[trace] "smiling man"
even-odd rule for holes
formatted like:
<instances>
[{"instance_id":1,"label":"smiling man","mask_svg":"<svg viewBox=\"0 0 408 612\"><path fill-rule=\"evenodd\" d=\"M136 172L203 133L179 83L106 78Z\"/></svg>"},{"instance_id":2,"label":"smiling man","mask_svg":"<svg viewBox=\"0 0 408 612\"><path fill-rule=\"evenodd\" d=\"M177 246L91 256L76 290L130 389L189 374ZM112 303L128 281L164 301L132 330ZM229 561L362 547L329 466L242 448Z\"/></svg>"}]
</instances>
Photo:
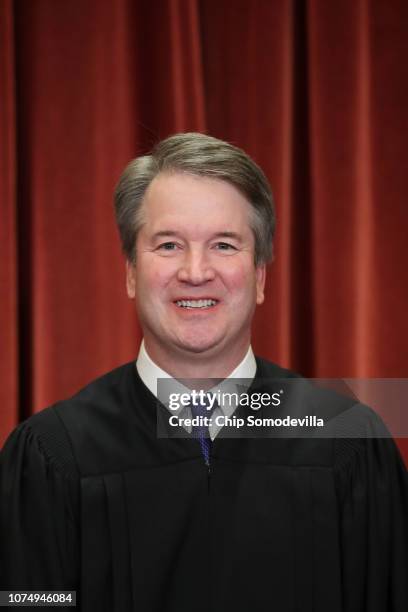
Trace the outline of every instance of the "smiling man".
<instances>
[{"instance_id":1,"label":"smiling man","mask_svg":"<svg viewBox=\"0 0 408 612\"><path fill-rule=\"evenodd\" d=\"M221 180L172 171L159 174L152 182L146 192L142 211L143 221L137 238L134 261L127 264L128 295L135 300L144 335L145 346L150 358L172 376L186 378L203 377L227 377L244 358L250 345L250 331L255 305L262 302L265 279L265 262L255 265L255 240L251 225L251 207L243 194L230 184Z\"/></svg>"},{"instance_id":2,"label":"smiling man","mask_svg":"<svg viewBox=\"0 0 408 612\"><path fill-rule=\"evenodd\" d=\"M275 220L271 192L263 172L241 149L203 134L178 134L159 143L150 154L133 160L125 170L115 192L116 216L126 261L127 293L134 301L144 337L136 362L129 363L93 382L75 396L41 412L19 426L8 441L2 455L1 526L3 589L76 589L79 608L85 612L192 612L259 611L402 612L407 611L407 475L396 448L376 415L349 398L313 389L292 373L253 355L251 344L251 326L255 308L264 301L265 267L271 256ZM332 436L273 436L251 435L233 436L222 423L244 424L249 407L220 401L220 391L234 392L243 386L259 416L269 414L262 401L273 397L273 414L284 416L280 395L292 386L307 391L291 406L304 416L307 405L330 422ZM171 384L173 405L158 400L160 379ZM178 436L159 437L157 424L176 422ZM207 379L199 393L187 380Z\"/></svg>"}]
</instances>

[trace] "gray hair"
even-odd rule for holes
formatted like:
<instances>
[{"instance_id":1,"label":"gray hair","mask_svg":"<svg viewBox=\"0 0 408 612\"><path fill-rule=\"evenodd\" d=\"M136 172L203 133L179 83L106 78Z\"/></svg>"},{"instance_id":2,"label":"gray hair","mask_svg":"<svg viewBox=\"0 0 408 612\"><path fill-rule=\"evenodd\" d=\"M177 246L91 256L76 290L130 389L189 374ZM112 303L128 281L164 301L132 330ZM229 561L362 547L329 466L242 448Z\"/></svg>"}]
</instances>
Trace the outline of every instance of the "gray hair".
<instances>
[{"instance_id":1,"label":"gray hair","mask_svg":"<svg viewBox=\"0 0 408 612\"><path fill-rule=\"evenodd\" d=\"M150 155L140 156L130 162L119 179L114 196L116 219L124 253L130 262L135 262L135 251L137 234L143 224L142 204L145 193L150 184L159 173L170 172L179 172L226 181L239 190L252 206L251 225L255 240L255 264L259 265L272 260L272 243L275 227L275 216L273 199L269 183L260 167L241 149L219 139L200 133L180 133L169 137L157 144Z\"/></svg>"}]
</instances>

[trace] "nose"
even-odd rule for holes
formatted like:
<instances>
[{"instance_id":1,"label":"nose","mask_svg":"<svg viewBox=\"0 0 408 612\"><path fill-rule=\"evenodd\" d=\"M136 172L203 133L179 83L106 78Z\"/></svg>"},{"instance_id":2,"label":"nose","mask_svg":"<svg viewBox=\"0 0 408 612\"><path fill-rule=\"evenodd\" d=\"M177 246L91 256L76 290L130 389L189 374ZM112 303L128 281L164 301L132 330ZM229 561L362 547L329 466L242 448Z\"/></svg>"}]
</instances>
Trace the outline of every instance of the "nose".
<instances>
[{"instance_id":1,"label":"nose","mask_svg":"<svg viewBox=\"0 0 408 612\"><path fill-rule=\"evenodd\" d=\"M189 249L185 254L182 261L181 260L177 276L179 281L193 285L200 285L209 281L213 280L215 276L215 272L208 257L202 249Z\"/></svg>"}]
</instances>

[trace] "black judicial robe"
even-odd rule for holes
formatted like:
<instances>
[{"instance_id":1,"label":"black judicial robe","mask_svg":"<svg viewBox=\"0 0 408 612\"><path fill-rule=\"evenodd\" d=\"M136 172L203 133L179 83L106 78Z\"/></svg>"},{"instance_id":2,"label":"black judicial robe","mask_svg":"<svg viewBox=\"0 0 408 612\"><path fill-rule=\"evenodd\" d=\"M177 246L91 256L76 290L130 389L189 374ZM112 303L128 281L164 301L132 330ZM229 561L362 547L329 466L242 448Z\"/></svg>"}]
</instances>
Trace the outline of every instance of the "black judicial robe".
<instances>
[{"instance_id":1,"label":"black judicial robe","mask_svg":"<svg viewBox=\"0 0 408 612\"><path fill-rule=\"evenodd\" d=\"M233 439L217 437L211 449L211 472L205 466L197 439L158 439L156 435L156 400L138 376L134 363L127 364L95 381L71 399L59 403L31 417L13 432L1 454L1 589L76 589L79 609L85 612L199 612L203 611L352 612L408 612L408 520L407 473L393 441L388 438L366 439L363 431L381 429L382 423L372 411L345 398L331 404L333 422L339 421L343 436L336 439ZM256 386L262 379L292 376L290 372L257 358ZM354 410L351 428L361 428L362 438L346 437L350 410Z\"/></svg>"}]
</instances>

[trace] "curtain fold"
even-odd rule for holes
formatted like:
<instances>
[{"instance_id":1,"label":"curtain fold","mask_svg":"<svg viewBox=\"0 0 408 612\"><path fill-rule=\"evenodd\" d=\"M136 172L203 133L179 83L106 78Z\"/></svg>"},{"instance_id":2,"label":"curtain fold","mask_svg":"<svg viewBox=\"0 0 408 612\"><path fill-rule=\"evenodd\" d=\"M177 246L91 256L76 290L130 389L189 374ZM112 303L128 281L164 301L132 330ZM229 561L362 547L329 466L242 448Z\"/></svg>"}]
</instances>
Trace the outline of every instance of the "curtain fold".
<instances>
[{"instance_id":1,"label":"curtain fold","mask_svg":"<svg viewBox=\"0 0 408 612\"><path fill-rule=\"evenodd\" d=\"M311 149L312 185L312 265L314 273L314 302L316 306L314 316L317 368L322 376L334 376L341 364L344 376L373 376L369 346L368 320L370 315L369 290L373 271L370 261L372 245L372 163L370 143L372 126L370 84L371 75L370 30L368 2L362 2L337 4L330 12L318 2L311 2L309 17L310 77L310 127L313 137ZM341 29L347 32L347 48L337 43L336 34ZM336 327L330 321L331 313L337 311L343 313ZM336 97L327 95L328 90L336 93Z\"/></svg>"},{"instance_id":2,"label":"curtain fold","mask_svg":"<svg viewBox=\"0 0 408 612\"><path fill-rule=\"evenodd\" d=\"M2 94L0 113L1 279L2 363L0 393L0 437L2 441L17 420L77 390L90 379L134 357L141 336L132 305L125 296L124 263L113 219L112 192L121 171L129 159L146 151L159 139L177 131L204 131L242 146L263 167L274 189L278 219L274 264L268 270L266 301L255 318L254 346L257 353L311 377L404 377L407 372L406 274L408 209L405 204L408 181L406 154L408 91L404 59L408 56L408 4L402 0L345 0L341 3L295 0L163 0L154 3L147 0L74 0L70 2L4 0L0 6L0 83ZM399 443L408 458L407 440Z\"/></svg>"},{"instance_id":3,"label":"curtain fold","mask_svg":"<svg viewBox=\"0 0 408 612\"><path fill-rule=\"evenodd\" d=\"M0 6L0 90L1 94L0 113L0 290L1 373L0 388L0 445L5 434L17 423L19 416L18 365L19 343L17 302L18 286L16 203L16 135L15 112L15 77L14 54L14 24L12 0L5 0Z\"/></svg>"}]
</instances>

